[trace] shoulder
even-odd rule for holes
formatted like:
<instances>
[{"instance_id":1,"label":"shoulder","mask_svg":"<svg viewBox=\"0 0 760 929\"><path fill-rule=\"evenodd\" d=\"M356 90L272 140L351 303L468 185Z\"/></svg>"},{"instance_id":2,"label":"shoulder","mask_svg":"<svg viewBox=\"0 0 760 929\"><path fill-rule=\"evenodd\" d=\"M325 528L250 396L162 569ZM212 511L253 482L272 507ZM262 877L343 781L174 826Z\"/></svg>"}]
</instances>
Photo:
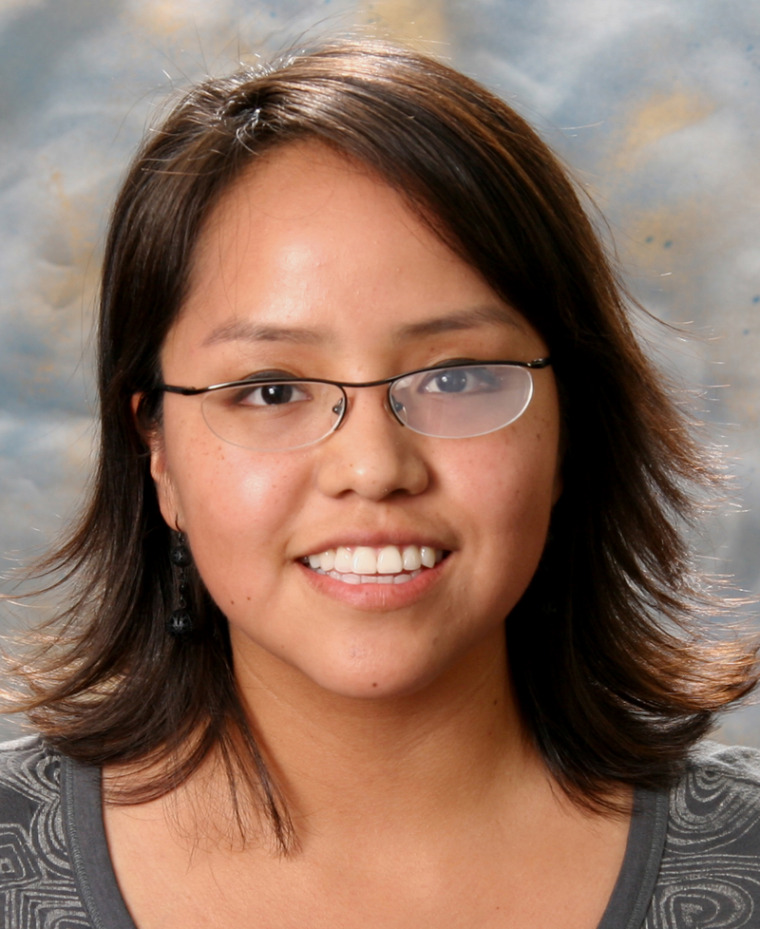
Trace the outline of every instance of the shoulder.
<instances>
[{"instance_id":1,"label":"shoulder","mask_svg":"<svg viewBox=\"0 0 760 929\"><path fill-rule=\"evenodd\" d=\"M70 859L65 825L61 807L62 755L37 736L0 744L0 910L4 924L30 929L43 925L53 927L90 926L79 896L76 878Z\"/></svg>"},{"instance_id":2,"label":"shoulder","mask_svg":"<svg viewBox=\"0 0 760 929\"><path fill-rule=\"evenodd\" d=\"M28 825L33 817L39 817L42 808L57 811L60 799L61 765L61 754L46 745L42 739L35 735L10 742L0 743L0 824L21 823Z\"/></svg>"},{"instance_id":3,"label":"shoulder","mask_svg":"<svg viewBox=\"0 0 760 929\"><path fill-rule=\"evenodd\" d=\"M40 774L46 771L51 773L60 769L61 753L46 744L40 736L32 735L0 743L0 789L22 784L28 781L34 782L38 780Z\"/></svg>"},{"instance_id":4,"label":"shoulder","mask_svg":"<svg viewBox=\"0 0 760 929\"><path fill-rule=\"evenodd\" d=\"M708 742L699 745L691 752L684 775L670 791L665 843L645 928L672 929L683 926L756 926L760 917L760 750L724 746Z\"/></svg>"},{"instance_id":5,"label":"shoulder","mask_svg":"<svg viewBox=\"0 0 760 929\"><path fill-rule=\"evenodd\" d=\"M694 771L699 770L710 771L717 775L724 776L729 779L760 785L760 749L742 746L726 745L711 741L704 741L696 745L689 754L688 763L688 769Z\"/></svg>"},{"instance_id":6,"label":"shoulder","mask_svg":"<svg viewBox=\"0 0 760 929\"><path fill-rule=\"evenodd\" d=\"M18 871L37 870L38 861L47 851L51 851L51 843L60 833L60 787L61 756L37 737L30 737L0 744L0 837L3 843L3 853L12 859L5 858L0 865L0 875L4 880Z\"/></svg>"},{"instance_id":7,"label":"shoulder","mask_svg":"<svg viewBox=\"0 0 760 929\"><path fill-rule=\"evenodd\" d=\"M705 742L696 747L690 755L685 773L671 793L670 812L670 833L680 836L681 841L720 843L729 843L760 854L760 751L752 748L720 745L712 742Z\"/></svg>"}]
</instances>

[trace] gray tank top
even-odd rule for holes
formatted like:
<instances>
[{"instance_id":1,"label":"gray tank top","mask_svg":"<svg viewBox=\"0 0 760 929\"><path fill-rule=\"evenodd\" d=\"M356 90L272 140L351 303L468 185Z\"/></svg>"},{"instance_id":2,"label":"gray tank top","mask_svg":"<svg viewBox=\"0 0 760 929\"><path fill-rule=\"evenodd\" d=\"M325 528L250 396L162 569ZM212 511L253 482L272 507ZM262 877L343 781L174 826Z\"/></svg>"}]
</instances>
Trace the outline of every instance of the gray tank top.
<instances>
[{"instance_id":1,"label":"gray tank top","mask_svg":"<svg viewBox=\"0 0 760 929\"><path fill-rule=\"evenodd\" d=\"M599 929L757 929L760 925L760 751L704 743L693 752L686 775L670 792L637 791L623 866ZM35 736L0 745L0 925L6 929L136 929L120 893L109 856L101 810L100 772L61 755Z\"/></svg>"}]
</instances>

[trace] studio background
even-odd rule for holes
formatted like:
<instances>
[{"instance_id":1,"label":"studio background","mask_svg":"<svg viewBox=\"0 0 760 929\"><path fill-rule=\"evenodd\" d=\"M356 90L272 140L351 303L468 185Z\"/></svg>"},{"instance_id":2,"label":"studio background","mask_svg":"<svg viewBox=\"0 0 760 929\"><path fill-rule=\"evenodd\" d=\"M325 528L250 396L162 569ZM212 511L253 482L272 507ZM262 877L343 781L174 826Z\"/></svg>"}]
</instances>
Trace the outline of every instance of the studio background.
<instances>
[{"instance_id":1,"label":"studio background","mask_svg":"<svg viewBox=\"0 0 760 929\"><path fill-rule=\"evenodd\" d=\"M733 575L735 588L759 594L760 489L758 485L760 373L760 5L754 0L385 0L373 3L339 0L0 0L0 458L0 573L31 560L56 538L75 508L87 480L94 441L91 330L106 213L131 155L147 127L165 110L163 101L203 75L220 73L328 35L359 32L402 39L443 58L488 85L533 123L599 205L607 220L630 291L654 314L682 328L672 332L643 320L642 331L659 363L688 394L693 409L708 422L708 438L726 448L736 480L730 498L717 514L706 519L699 545L704 565L717 575ZM726 718L721 737L760 746L760 709L746 708ZM41 612L0 604L0 630L35 620Z\"/></svg>"}]
</instances>

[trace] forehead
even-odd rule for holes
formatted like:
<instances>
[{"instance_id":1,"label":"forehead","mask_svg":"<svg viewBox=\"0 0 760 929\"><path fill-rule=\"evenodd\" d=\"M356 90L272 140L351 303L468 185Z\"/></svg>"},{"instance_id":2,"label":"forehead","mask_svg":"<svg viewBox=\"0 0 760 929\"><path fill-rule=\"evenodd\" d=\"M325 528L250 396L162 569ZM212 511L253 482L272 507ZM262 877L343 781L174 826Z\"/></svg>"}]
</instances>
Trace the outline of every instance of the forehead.
<instances>
[{"instance_id":1,"label":"forehead","mask_svg":"<svg viewBox=\"0 0 760 929\"><path fill-rule=\"evenodd\" d=\"M346 274L352 262L358 274L362 266L388 257L390 238L415 243L415 251L426 251L432 260L457 263L458 259L423 220L413 212L401 195L367 166L323 144L312 140L291 143L271 150L256 160L222 195L200 233L192 267L191 286L201 286L225 272L246 278L252 260L258 261L260 273L276 266L282 273L281 283L288 286L296 276L307 273L313 278L340 270Z\"/></svg>"},{"instance_id":2,"label":"forehead","mask_svg":"<svg viewBox=\"0 0 760 929\"><path fill-rule=\"evenodd\" d=\"M360 333L370 340L394 332L422 335L435 333L438 317L458 318L445 324L447 329L477 324L525 327L522 317L497 298L478 272L455 254L393 188L365 166L316 142L297 142L265 154L226 190L202 229L194 257L188 295L179 322L205 344L256 338L267 341L267 332L303 345L320 344Z\"/></svg>"}]
</instances>

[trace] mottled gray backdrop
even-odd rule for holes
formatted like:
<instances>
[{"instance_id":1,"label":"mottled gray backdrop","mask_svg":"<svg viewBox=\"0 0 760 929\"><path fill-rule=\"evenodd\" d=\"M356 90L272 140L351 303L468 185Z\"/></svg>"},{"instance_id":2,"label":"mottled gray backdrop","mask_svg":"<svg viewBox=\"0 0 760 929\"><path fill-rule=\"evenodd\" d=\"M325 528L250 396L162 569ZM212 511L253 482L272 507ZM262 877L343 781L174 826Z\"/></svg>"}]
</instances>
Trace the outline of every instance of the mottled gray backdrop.
<instances>
[{"instance_id":1,"label":"mottled gray backdrop","mask_svg":"<svg viewBox=\"0 0 760 929\"><path fill-rule=\"evenodd\" d=\"M657 315L683 326L688 336L643 326L657 358L690 394L694 407L708 420L710 437L735 457L736 495L707 526L700 550L712 571L733 575L739 588L758 593L758 431L760 314L760 3L750 0L311 0L0 0L0 546L0 570L6 571L48 545L73 511L87 477L93 438L90 331L105 215L129 155L160 109L162 100L194 79L326 34L360 31L399 37L442 56L492 87L529 118L574 170L605 213L633 293ZM749 708L729 718L722 734L759 745L758 712ZM0 604L3 625L18 621L18 612Z\"/></svg>"}]
</instances>

